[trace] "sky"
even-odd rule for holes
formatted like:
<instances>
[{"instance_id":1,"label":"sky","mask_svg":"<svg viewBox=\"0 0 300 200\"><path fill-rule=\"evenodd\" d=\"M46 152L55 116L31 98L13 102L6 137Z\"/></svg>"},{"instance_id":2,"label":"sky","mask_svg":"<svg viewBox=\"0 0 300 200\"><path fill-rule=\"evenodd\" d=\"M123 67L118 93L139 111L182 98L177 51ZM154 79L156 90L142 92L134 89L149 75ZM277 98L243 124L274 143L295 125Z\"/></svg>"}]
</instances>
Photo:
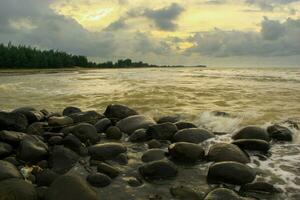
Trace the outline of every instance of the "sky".
<instances>
[{"instance_id":1,"label":"sky","mask_svg":"<svg viewBox=\"0 0 300 200\"><path fill-rule=\"evenodd\" d=\"M8 43L28 45L43 49L56 49L75 54L86 55L91 61L102 62L110 60L115 61L119 59L130 58L136 61L142 61L155 64L174 65L192 65L205 64L209 66L248 67L268 67L272 66L289 67L300 67L300 0L171 0L45 0L0 0L0 43Z\"/></svg>"}]
</instances>

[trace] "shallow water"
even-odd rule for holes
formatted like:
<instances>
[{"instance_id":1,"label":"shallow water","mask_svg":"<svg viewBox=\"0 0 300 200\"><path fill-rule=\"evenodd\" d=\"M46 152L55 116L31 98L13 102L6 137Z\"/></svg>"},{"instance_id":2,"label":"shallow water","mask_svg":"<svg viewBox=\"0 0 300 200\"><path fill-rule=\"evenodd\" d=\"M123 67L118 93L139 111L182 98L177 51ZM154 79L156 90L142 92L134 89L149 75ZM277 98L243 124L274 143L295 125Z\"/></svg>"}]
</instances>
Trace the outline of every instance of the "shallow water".
<instances>
[{"instance_id":1,"label":"shallow water","mask_svg":"<svg viewBox=\"0 0 300 200\"><path fill-rule=\"evenodd\" d=\"M300 69L283 69L279 68L273 69L201 68L170 68L166 69L154 68L146 69L124 69L82 70L48 74L44 73L24 75L18 74L0 75L0 110L9 110L23 106L32 106L40 109L45 108L51 111L60 111L68 105L77 106L85 110L95 110L102 112L109 103L121 103L129 106L145 114L156 117L168 114L178 114L185 120L191 121L198 125L217 132L225 132L230 133L219 137L209 142L224 141L230 141L230 134L242 127L246 125L258 125L264 127L273 122L278 122L291 119L299 123L300 119ZM278 197L270 197L265 199L300 199L300 193L300 137L298 137L299 131L292 129L295 138L293 143L273 144L271 150L271 157L265 161L261 161L257 157L253 157L250 165L263 171L258 178L272 183L283 190L284 194ZM136 194L138 196L126 198L138 199L145 194L160 194L166 198L170 198L169 194L164 196L170 185L174 185L175 183L188 185L199 191L205 192L208 188L204 179L208 164L200 163L187 170L181 170L177 181L154 184L146 184L139 188L131 188L115 181L111 186L117 191L129 191L128 195ZM139 154L135 151L129 154L132 163L139 164ZM224 111L230 113L230 117L213 115L212 111ZM108 199L113 199L109 194L113 191L108 188L103 190L99 193L107 194Z\"/></svg>"}]
</instances>

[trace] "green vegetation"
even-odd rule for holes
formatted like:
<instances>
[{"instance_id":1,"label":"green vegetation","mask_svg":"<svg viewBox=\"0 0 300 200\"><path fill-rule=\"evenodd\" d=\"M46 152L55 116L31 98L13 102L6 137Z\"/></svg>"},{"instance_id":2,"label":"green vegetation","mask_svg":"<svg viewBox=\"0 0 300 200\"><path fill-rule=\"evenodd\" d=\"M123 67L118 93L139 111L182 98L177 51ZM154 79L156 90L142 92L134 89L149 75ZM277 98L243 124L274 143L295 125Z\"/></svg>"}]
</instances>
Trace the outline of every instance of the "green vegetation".
<instances>
[{"instance_id":1,"label":"green vegetation","mask_svg":"<svg viewBox=\"0 0 300 200\"><path fill-rule=\"evenodd\" d=\"M134 62L130 59L119 60L114 63L110 61L103 63L96 63L88 61L87 57L79 55L74 55L59 51L49 50L41 50L27 46L19 45L20 46L15 46L10 43L8 45L0 44L0 69L15 68L64 68L75 67L98 68L127 68L132 67L136 68L141 67L184 67L182 66L164 66L152 65L147 63L141 62ZM197 67L206 67L201 65Z\"/></svg>"}]
</instances>

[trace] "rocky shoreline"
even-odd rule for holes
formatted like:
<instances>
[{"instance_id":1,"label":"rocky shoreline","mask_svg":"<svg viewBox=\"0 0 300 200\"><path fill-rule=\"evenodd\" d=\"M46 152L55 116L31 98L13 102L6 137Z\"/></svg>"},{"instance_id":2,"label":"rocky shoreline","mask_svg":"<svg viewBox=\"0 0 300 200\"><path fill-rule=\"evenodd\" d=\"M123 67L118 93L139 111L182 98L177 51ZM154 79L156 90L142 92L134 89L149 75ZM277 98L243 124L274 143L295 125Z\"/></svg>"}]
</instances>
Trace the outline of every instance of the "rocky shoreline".
<instances>
[{"instance_id":1,"label":"rocky shoreline","mask_svg":"<svg viewBox=\"0 0 300 200\"><path fill-rule=\"evenodd\" d=\"M60 113L52 113L46 110L39 110L29 107L19 108L10 112L0 112L0 199L11 200L93 200L102 199L100 190L107 188L120 177L127 184L125 188L142 188L144 184L167 180L170 182L169 193L173 199L201 199L208 200L229 199L244 200L257 199L260 194L272 196L281 193L280 189L267 182L259 180L257 176L260 170L249 166L251 156L257 155L262 159L268 159L272 142L291 142L294 136L290 129L279 124L274 124L265 129L254 126L247 126L233 134L231 143L216 143L207 148L200 144L213 138L218 134L197 126L189 122L181 121L177 116L166 116L156 120L141 114L127 106L114 104L108 106L103 114L93 111L84 111L75 107L67 107ZM184 173L183 165L193 166L200 164L206 167L204 179L208 185L208 190L200 192L183 184L172 184L180 174ZM151 194L140 198L131 198L156 200L165 199L159 194ZM136 153L140 155L138 164L131 161ZM298 129L297 124L290 122L290 126Z\"/></svg>"}]
</instances>

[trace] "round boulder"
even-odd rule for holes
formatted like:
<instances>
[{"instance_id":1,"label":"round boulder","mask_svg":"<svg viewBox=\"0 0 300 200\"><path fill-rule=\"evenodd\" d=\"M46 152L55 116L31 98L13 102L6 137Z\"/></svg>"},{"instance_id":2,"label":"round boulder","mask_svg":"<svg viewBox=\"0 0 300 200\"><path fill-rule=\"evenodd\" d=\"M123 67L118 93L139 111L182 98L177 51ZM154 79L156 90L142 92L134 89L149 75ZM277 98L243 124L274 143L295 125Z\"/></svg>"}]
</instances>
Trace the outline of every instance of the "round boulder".
<instances>
[{"instance_id":1,"label":"round boulder","mask_svg":"<svg viewBox=\"0 0 300 200\"><path fill-rule=\"evenodd\" d=\"M27 119L24 115L20 113L16 113L0 112L0 130L6 130L17 131L21 132L25 131L28 125L28 123Z\"/></svg>"},{"instance_id":2,"label":"round boulder","mask_svg":"<svg viewBox=\"0 0 300 200\"><path fill-rule=\"evenodd\" d=\"M73 119L71 117L65 116L53 116L49 118L48 121L49 126L60 126L60 127L69 125L73 124Z\"/></svg>"},{"instance_id":3,"label":"round boulder","mask_svg":"<svg viewBox=\"0 0 300 200\"><path fill-rule=\"evenodd\" d=\"M203 148L198 145L193 143L183 142L177 142L179 143L175 143L171 144L168 148L169 154L170 155L172 159L179 161L190 162L194 162L200 159L203 159L205 153Z\"/></svg>"},{"instance_id":4,"label":"round boulder","mask_svg":"<svg viewBox=\"0 0 300 200\"><path fill-rule=\"evenodd\" d=\"M110 178L114 178L118 176L120 173L120 171L116 168L106 163L102 162L100 163L98 163L97 166L97 171L104 174L108 175Z\"/></svg>"},{"instance_id":5,"label":"round boulder","mask_svg":"<svg viewBox=\"0 0 300 200\"><path fill-rule=\"evenodd\" d=\"M197 126L189 122L179 121L180 122L176 122L175 124L178 130L180 130L190 128L197 128Z\"/></svg>"},{"instance_id":6,"label":"round boulder","mask_svg":"<svg viewBox=\"0 0 300 200\"><path fill-rule=\"evenodd\" d=\"M279 141L292 141L293 139L293 134L288 128L275 124L276 125L269 126L267 129L267 131L272 139Z\"/></svg>"},{"instance_id":7,"label":"round boulder","mask_svg":"<svg viewBox=\"0 0 300 200\"><path fill-rule=\"evenodd\" d=\"M270 144L264 140L252 139L240 139L232 142L232 144L236 145L240 148L244 150L260 151L264 153L267 153L270 148Z\"/></svg>"},{"instance_id":8,"label":"round boulder","mask_svg":"<svg viewBox=\"0 0 300 200\"><path fill-rule=\"evenodd\" d=\"M194 128L189 128L187 129L183 129L179 131L176 133L175 134L173 138L176 142L184 142L197 143L195 144L200 143L206 140L214 137L214 134L204 129Z\"/></svg>"},{"instance_id":9,"label":"round boulder","mask_svg":"<svg viewBox=\"0 0 300 200\"><path fill-rule=\"evenodd\" d=\"M135 130L142 129L146 129L150 126L155 124L155 122L152 118L141 115L135 115L123 119L119 121L116 125L121 131L129 135L131 135Z\"/></svg>"},{"instance_id":10,"label":"round boulder","mask_svg":"<svg viewBox=\"0 0 300 200\"><path fill-rule=\"evenodd\" d=\"M95 124L100 119L104 118L104 116L100 114L95 111L88 111L84 112L79 112L71 114L68 116L70 117L74 120L72 121L77 124L78 123L86 123Z\"/></svg>"},{"instance_id":11,"label":"round boulder","mask_svg":"<svg viewBox=\"0 0 300 200\"><path fill-rule=\"evenodd\" d=\"M100 138L97 132L95 127L92 125L88 123L81 123L71 127L69 130L70 134L71 133L82 141L83 143L89 140L90 142L94 144L100 140Z\"/></svg>"},{"instance_id":12,"label":"round boulder","mask_svg":"<svg viewBox=\"0 0 300 200\"><path fill-rule=\"evenodd\" d=\"M98 133L102 133L105 132L108 127L112 125L111 119L110 121L108 118L104 118L102 119L101 119L94 125Z\"/></svg>"},{"instance_id":13,"label":"round boulder","mask_svg":"<svg viewBox=\"0 0 300 200\"><path fill-rule=\"evenodd\" d=\"M135 131L130 135L129 140L131 142L135 143L148 141L150 138L148 134L146 133L146 129L139 129Z\"/></svg>"},{"instance_id":14,"label":"round boulder","mask_svg":"<svg viewBox=\"0 0 300 200\"><path fill-rule=\"evenodd\" d=\"M270 141L270 138L268 132L264 129L259 127L253 126L248 126L243 128L233 135L232 137L234 140L241 139L257 139L261 140Z\"/></svg>"},{"instance_id":15,"label":"round boulder","mask_svg":"<svg viewBox=\"0 0 300 200\"><path fill-rule=\"evenodd\" d=\"M217 188L208 193L204 199L205 200L243 200L243 198L241 197L235 192L229 189L225 188Z\"/></svg>"},{"instance_id":16,"label":"round boulder","mask_svg":"<svg viewBox=\"0 0 300 200\"><path fill-rule=\"evenodd\" d=\"M108 139L116 140L120 140L122 138L123 134L119 128L115 126L110 126L110 127L106 129L105 134Z\"/></svg>"},{"instance_id":17,"label":"round boulder","mask_svg":"<svg viewBox=\"0 0 300 200\"><path fill-rule=\"evenodd\" d=\"M147 151L142 155L141 160L144 162L150 162L158 160L161 160L165 158L166 151L165 151L161 149L151 149Z\"/></svg>"},{"instance_id":18,"label":"round boulder","mask_svg":"<svg viewBox=\"0 0 300 200\"><path fill-rule=\"evenodd\" d=\"M13 178L12 179L8 179L0 182L0 199L3 200L36 200L38 199L36 191L33 184L31 184L21 179L17 179Z\"/></svg>"},{"instance_id":19,"label":"round boulder","mask_svg":"<svg viewBox=\"0 0 300 200\"><path fill-rule=\"evenodd\" d=\"M104 174L100 173L93 173L95 174L91 174L87 176L87 180L92 186L97 187L103 187L108 186L111 182L111 178Z\"/></svg>"},{"instance_id":20,"label":"round boulder","mask_svg":"<svg viewBox=\"0 0 300 200\"><path fill-rule=\"evenodd\" d=\"M103 144L98 144L88 147L89 154L91 155L92 159L99 160L110 160L117 157L119 154L124 153L127 151L126 147L123 145L119 143L105 143Z\"/></svg>"},{"instance_id":21,"label":"round boulder","mask_svg":"<svg viewBox=\"0 0 300 200\"><path fill-rule=\"evenodd\" d=\"M129 116L138 115L138 112L124 105L116 104L110 104L112 105L108 105L104 113L104 115L108 118L116 119L120 120L129 117Z\"/></svg>"},{"instance_id":22,"label":"round boulder","mask_svg":"<svg viewBox=\"0 0 300 200\"><path fill-rule=\"evenodd\" d=\"M76 107L70 106L71 107L67 107L64 109L62 114L65 116L68 116L72 114L82 112L81 109L80 109Z\"/></svg>"},{"instance_id":23,"label":"round boulder","mask_svg":"<svg viewBox=\"0 0 300 200\"><path fill-rule=\"evenodd\" d=\"M54 181L59 175L51 170L49 169L43 169L45 170L40 170L35 173L34 174L36 178L36 184L39 186L50 186L53 181L54 183Z\"/></svg>"},{"instance_id":24,"label":"round boulder","mask_svg":"<svg viewBox=\"0 0 300 200\"><path fill-rule=\"evenodd\" d=\"M171 140L173 136L177 131L177 127L172 123L168 122L164 123L163 123L150 126L147 130L147 133L151 138L161 140Z\"/></svg>"},{"instance_id":25,"label":"round boulder","mask_svg":"<svg viewBox=\"0 0 300 200\"><path fill-rule=\"evenodd\" d=\"M17 168L12 164L9 162L2 160L0 160L0 181L11 178L21 178L21 175Z\"/></svg>"},{"instance_id":26,"label":"round boulder","mask_svg":"<svg viewBox=\"0 0 300 200\"><path fill-rule=\"evenodd\" d=\"M240 191L245 192L263 193L266 194L274 194L282 192L271 184L266 182L253 182L255 183L250 183L243 185L240 189Z\"/></svg>"},{"instance_id":27,"label":"round boulder","mask_svg":"<svg viewBox=\"0 0 300 200\"><path fill-rule=\"evenodd\" d=\"M2 159L8 156L12 153L13 149L12 146L6 143L0 142L0 159Z\"/></svg>"},{"instance_id":28,"label":"round boulder","mask_svg":"<svg viewBox=\"0 0 300 200\"><path fill-rule=\"evenodd\" d=\"M0 141L10 144L14 146L18 146L21 140L23 140L23 139L26 135L27 134L20 132L10 131L2 130L4 131L0 131Z\"/></svg>"},{"instance_id":29,"label":"round boulder","mask_svg":"<svg viewBox=\"0 0 300 200\"><path fill-rule=\"evenodd\" d=\"M146 179L163 179L176 177L178 172L176 166L173 164L167 161L163 160L157 160L159 161L155 161L147 163L139 167L139 171L142 176Z\"/></svg>"},{"instance_id":30,"label":"round boulder","mask_svg":"<svg viewBox=\"0 0 300 200\"><path fill-rule=\"evenodd\" d=\"M177 115L171 115L173 116L169 115L171 116L166 116L160 117L157 121L158 124L165 123L167 122L174 123L178 122L180 117Z\"/></svg>"},{"instance_id":31,"label":"round boulder","mask_svg":"<svg viewBox=\"0 0 300 200\"><path fill-rule=\"evenodd\" d=\"M16 109L11 112L14 113L20 113L24 115L26 117L29 124L43 120L45 116L44 115L42 112L38 111L35 109L31 107L22 107L17 109Z\"/></svg>"}]
</instances>

